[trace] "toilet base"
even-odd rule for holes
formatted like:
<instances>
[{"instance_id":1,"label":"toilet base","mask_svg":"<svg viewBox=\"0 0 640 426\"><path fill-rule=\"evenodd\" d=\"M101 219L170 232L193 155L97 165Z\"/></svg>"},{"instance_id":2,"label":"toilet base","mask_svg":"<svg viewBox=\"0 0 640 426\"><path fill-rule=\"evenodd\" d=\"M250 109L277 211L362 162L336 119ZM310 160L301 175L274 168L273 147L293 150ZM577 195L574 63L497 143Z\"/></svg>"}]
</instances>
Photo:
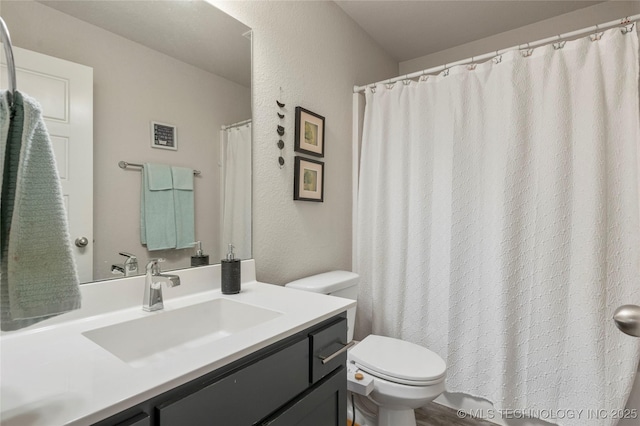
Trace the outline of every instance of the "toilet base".
<instances>
[{"instance_id":1,"label":"toilet base","mask_svg":"<svg viewBox=\"0 0 640 426\"><path fill-rule=\"evenodd\" d=\"M377 426L377 413L378 407L371 401L367 398L355 393L347 391L347 409L348 425L357 426ZM356 420L355 424L351 423L353 420L353 414L352 395L353 397L353 402L355 402Z\"/></svg>"},{"instance_id":2,"label":"toilet base","mask_svg":"<svg viewBox=\"0 0 640 426\"><path fill-rule=\"evenodd\" d=\"M408 409L398 410L390 408L378 407L378 426L395 426L399 425L406 426L416 426L415 413L413 409Z\"/></svg>"},{"instance_id":3,"label":"toilet base","mask_svg":"<svg viewBox=\"0 0 640 426\"><path fill-rule=\"evenodd\" d=\"M385 408L377 405L367 397L349 392L348 395L348 418L351 422L353 418L351 399L352 394L354 398L356 414L356 425L361 426L417 426L415 417L415 413L413 409L401 409Z\"/></svg>"}]
</instances>

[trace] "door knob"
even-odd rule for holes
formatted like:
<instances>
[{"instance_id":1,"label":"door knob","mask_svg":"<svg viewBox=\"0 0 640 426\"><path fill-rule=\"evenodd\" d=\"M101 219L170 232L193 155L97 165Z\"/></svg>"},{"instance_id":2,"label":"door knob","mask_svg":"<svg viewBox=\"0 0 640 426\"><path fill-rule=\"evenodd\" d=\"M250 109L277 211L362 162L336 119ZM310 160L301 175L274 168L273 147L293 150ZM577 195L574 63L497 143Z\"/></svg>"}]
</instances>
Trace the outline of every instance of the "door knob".
<instances>
[{"instance_id":1,"label":"door knob","mask_svg":"<svg viewBox=\"0 0 640 426\"><path fill-rule=\"evenodd\" d=\"M623 305L616 309L613 318L617 327L623 332L631 336L640 337L640 306L634 305Z\"/></svg>"},{"instance_id":2,"label":"door knob","mask_svg":"<svg viewBox=\"0 0 640 426\"><path fill-rule=\"evenodd\" d=\"M80 238L76 238L75 243L76 246L81 248L87 246L89 241L88 240L86 237L78 237Z\"/></svg>"}]
</instances>

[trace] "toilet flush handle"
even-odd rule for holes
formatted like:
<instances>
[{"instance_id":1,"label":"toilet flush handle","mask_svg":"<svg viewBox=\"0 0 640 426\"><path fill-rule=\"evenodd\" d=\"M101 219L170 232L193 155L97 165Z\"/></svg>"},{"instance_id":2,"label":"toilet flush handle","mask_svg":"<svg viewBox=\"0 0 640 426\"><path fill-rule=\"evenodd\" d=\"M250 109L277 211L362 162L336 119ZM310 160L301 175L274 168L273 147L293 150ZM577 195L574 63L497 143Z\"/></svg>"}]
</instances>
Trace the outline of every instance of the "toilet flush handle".
<instances>
[{"instance_id":1,"label":"toilet flush handle","mask_svg":"<svg viewBox=\"0 0 640 426\"><path fill-rule=\"evenodd\" d=\"M342 348L330 355L325 357L321 355L317 356L322 360L322 364L326 364L332 360L336 357L345 352L352 346L357 342L353 341L346 344Z\"/></svg>"}]
</instances>

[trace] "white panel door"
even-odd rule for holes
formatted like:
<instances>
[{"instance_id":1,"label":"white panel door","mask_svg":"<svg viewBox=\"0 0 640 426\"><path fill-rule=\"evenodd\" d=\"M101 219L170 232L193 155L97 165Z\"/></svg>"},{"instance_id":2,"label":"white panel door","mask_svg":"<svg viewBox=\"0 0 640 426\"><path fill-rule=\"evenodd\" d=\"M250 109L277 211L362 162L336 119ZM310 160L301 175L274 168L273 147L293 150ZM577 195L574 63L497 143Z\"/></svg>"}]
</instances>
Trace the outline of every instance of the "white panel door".
<instances>
[{"instance_id":1,"label":"white panel door","mask_svg":"<svg viewBox=\"0 0 640 426\"><path fill-rule=\"evenodd\" d=\"M71 239L79 275L80 282L89 282L93 280L93 68L24 49L13 47L18 90L36 99L42 106L44 119L50 135L54 150L68 216ZM7 86L7 75L6 62L2 54L2 77L0 84L4 90ZM87 244L83 247L81 238L86 238Z\"/></svg>"}]
</instances>

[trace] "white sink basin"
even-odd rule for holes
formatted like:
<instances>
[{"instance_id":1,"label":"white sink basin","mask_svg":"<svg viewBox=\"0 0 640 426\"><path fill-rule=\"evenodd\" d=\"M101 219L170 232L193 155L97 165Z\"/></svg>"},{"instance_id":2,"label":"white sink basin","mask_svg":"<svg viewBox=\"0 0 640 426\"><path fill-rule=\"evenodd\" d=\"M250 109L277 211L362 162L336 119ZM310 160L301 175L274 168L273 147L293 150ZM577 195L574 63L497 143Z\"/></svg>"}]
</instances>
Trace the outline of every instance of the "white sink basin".
<instances>
[{"instance_id":1,"label":"white sink basin","mask_svg":"<svg viewBox=\"0 0 640 426\"><path fill-rule=\"evenodd\" d=\"M281 315L279 312L226 299L216 299L174 310L155 312L146 317L84 332L83 335L132 366L138 367L202 345L228 336L258 325Z\"/></svg>"}]
</instances>

